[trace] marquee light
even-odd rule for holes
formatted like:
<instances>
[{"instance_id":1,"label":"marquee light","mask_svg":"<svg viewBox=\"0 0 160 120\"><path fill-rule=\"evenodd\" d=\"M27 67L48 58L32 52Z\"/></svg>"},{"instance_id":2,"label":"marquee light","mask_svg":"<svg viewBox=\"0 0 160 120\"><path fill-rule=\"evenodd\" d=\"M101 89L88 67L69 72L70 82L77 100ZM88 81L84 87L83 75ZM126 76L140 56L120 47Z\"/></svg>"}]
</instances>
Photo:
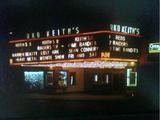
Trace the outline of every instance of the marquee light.
<instances>
[{"instance_id":1,"label":"marquee light","mask_svg":"<svg viewBox=\"0 0 160 120\"><path fill-rule=\"evenodd\" d=\"M69 68L110 68L121 69L125 68L128 64L128 62L124 62L108 61L95 61L93 62L68 62L62 63L50 64L46 64L30 65L20 65L23 66L40 67L48 67L52 68L56 67Z\"/></svg>"}]
</instances>

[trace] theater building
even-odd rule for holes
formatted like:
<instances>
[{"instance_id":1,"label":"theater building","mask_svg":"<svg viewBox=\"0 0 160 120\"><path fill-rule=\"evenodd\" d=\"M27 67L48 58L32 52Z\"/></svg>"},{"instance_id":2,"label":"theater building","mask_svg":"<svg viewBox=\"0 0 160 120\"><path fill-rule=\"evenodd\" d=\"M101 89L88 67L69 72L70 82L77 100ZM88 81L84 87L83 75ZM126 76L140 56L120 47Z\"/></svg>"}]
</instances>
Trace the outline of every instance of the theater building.
<instances>
[{"instance_id":1,"label":"theater building","mask_svg":"<svg viewBox=\"0 0 160 120\"><path fill-rule=\"evenodd\" d=\"M24 83L25 90L31 92L38 92L40 91L46 93L64 93L77 92L105 94L110 94L114 93L121 94L128 92L135 92L138 83L137 76L138 74L136 70L140 53L139 42L141 38L138 28L123 26L114 24L110 24L110 29L106 30L101 30L86 32L80 32L79 27L75 27L74 29L67 29L47 31L46 33L46 37L41 37L40 32L28 34L26 39L10 40L9 43L9 63L11 68L15 71L20 68L22 72L18 73L23 77L18 78Z\"/></svg>"}]
</instances>

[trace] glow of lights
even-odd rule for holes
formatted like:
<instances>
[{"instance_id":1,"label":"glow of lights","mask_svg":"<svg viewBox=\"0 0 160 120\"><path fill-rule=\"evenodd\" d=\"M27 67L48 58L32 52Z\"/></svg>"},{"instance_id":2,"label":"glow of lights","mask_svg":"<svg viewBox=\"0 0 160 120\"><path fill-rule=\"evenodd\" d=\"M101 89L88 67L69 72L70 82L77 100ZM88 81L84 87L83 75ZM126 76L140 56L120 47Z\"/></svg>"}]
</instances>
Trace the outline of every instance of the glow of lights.
<instances>
[{"instance_id":1,"label":"glow of lights","mask_svg":"<svg viewBox=\"0 0 160 120\"><path fill-rule=\"evenodd\" d=\"M135 66L135 62L130 62L130 64L131 66Z\"/></svg>"},{"instance_id":2,"label":"glow of lights","mask_svg":"<svg viewBox=\"0 0 160 120\"><path fill-rule=\"evenodd\" d=\"M91 62L67 62L63 63L47 64L31 65L21 65L24 66L28 66L43 67L53 67L51 68L55 67L70 68L111 68L120 69L124 69L128 64L128 62L123 62L107 61L95 61Z\"/></svg>"},{"instance_id":3,"label":"glow of lights","mask_svg":"<svg viewBox=\"0 0 160 120\"><path fill-rule=\"evenodd\" d=\"M12 64L13 63L13 59L9 59L9 63Z\"/></svg>"},{"instance_id":4,"label":"glow of lights","mask_svg":"<svg viewBox=\"0 0 160 120\"><path fill-rule=\"evenodd\" d=\"M48 68L52 70L54 68L51 66Z\"/></svg>"},{"instance_id":5,"label":"glow of lights","mask_svg":"<svg viewBox=\"0 0 160 120\"><path fill-rule=\"evenodd\" d=\"M9 32L10 35L14 34L12 33L14 32Z\"/></svg>"}]
</instances>

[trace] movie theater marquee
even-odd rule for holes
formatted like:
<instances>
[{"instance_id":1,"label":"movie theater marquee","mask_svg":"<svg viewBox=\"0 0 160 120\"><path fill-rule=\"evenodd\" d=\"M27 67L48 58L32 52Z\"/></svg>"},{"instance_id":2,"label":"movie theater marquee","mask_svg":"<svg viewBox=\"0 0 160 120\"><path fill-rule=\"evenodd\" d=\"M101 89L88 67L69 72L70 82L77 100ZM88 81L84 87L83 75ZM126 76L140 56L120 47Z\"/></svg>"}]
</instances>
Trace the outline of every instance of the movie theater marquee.
<instances>
[{"instance_id":1,"label":"movie theater marquee","mask_svg":"<svg viewBox=\"0 0 160 120\"><path fill-rule=\"evenodd\" d=\"M34 65L34 62L39 62L52 61L67 60L82 59L103 58L112 58L116 57L123 58L131 58L136 56L139 52L138 46L133 44L133 40L137 42L138 37L127 36L123 34L119 34L107 32L89 32L84 34L80 34L80 32L79 27L73 27L71 28L64 28L55 30L47 31L46 32L46 36L44 39L40 39L41 35L42 34L38 32L34 33L27 33L27 39L23 40L14 40L10 41L11 54L10 55L10 64L19 63L28 63L32 62ZM130 27L111 24L110 27L110 31L124 33L133 34L138 36L139 34L139 29ZM73 35L75 36L59 37L57 36L69 35ZM55 37L50 38L48 37L50 36L54 36Z\"/></svg>"}]
</instances>

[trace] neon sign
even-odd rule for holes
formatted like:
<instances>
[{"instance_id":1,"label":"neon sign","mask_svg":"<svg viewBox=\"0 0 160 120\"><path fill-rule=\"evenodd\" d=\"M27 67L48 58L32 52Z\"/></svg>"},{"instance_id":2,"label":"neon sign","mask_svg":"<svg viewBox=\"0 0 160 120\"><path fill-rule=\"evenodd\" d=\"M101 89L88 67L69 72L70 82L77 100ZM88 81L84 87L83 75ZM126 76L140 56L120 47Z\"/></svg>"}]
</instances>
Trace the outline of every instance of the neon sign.
<instances>
[{"instance_id":1,"label":"neon sign","mask_svg":"<svg viewBox=\"0 0 160 120\"><path fill-rule=\"evenodd\" d=\"M160 53L160 43L150 43L149 46L149 53Z\"/></svg>"},{"instance_id":2,"label":"neon sign","mask_svg":"<svg viewBox=\"0 0 160 120\"><path fill-rule=\"evenodd\" d=\"M72 27L70 28L65 28L57 29L47 30L45 34L46 37L52 36L56 36L70 34L77 34L81 31L79 31L79 27ZM37 32L33 33L27 33L26 36L27 39L34 38L40 38L42 36L40 32Z\"/></svg>"},{"instance_id":3,"label":"neon sign","mask_svg":"<svg viewBox=\"0 0 160 120\"><path fill-rule=\"evenodd\" d=\"M111 61L93 61L91 62L68 62L62 63L48 64L32 65L23 65L21 66L26 66L41 67L52 67L50 68L57 67L72 68L109 68L122 69L126 67L129 63L127 62Z\"/></svg>"},{"instance_id":4,"label":"neon sign","mask_svg":"<svg viewBox=\"0 0 160 120\"><path fill-rule=\"evenodd\" d=\"M116 24L110 24L110 29L111 31L120 32L124 33L133 34L139 35L140 33L140 29L139 28L124 26Z\"/></svg>"}]
</instances>

